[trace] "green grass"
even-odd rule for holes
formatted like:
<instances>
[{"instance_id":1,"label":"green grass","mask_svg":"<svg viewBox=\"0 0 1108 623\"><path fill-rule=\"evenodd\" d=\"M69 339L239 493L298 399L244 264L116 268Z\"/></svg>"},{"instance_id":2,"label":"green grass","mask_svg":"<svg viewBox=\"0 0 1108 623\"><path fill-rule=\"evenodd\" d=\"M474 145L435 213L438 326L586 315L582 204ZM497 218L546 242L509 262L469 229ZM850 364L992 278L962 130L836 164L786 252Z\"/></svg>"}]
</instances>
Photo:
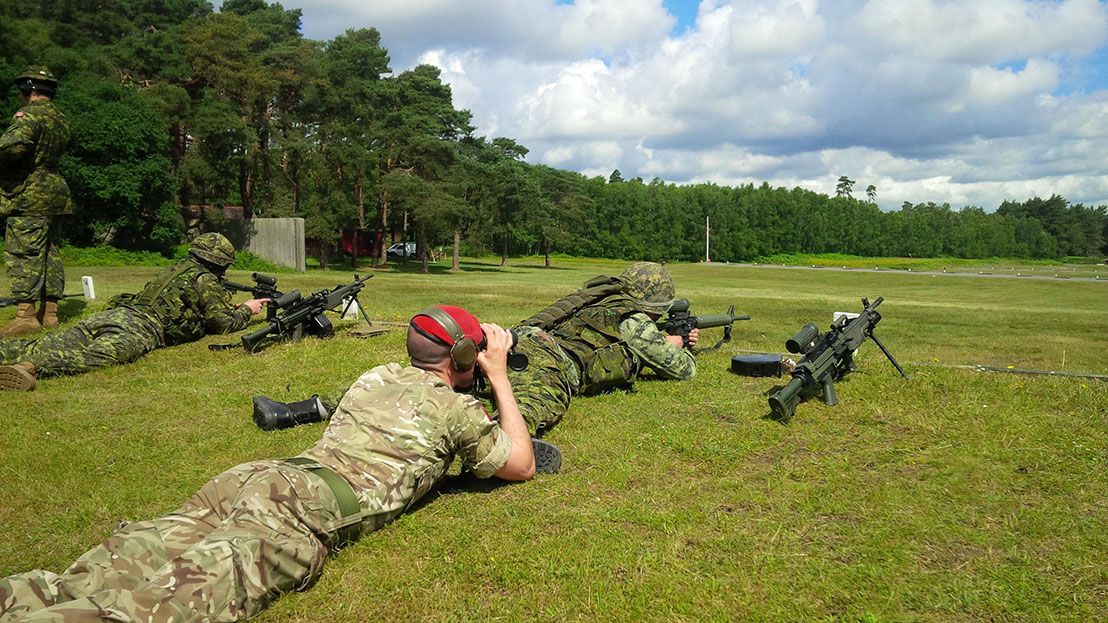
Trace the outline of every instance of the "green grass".
<instances>
[{"instance_id":1,"label":"green grass","mask_svg":"<svg viewBox=\"0 0 1108 623\"><path fill-rule=\"evenodd\" d=\"M1108 383L1093 380L991 374L916 365L922 363L1012 365L1108 374L1108 284L676 264L669 267L697 313L719 313L732 304L755 319L736 326L733 344L699 357L700 373L689 383L642 381L636 391L576 400L564 422L547 436L566 453L563 472L521 485L492 487L462 482L334 558L313 590L283 597L260 621L468 620L689 621L769 620L878 621L1088 621L1108 618ZM365 340L344 337L273 347L258 356L206 348L234 340L226 336L155 352L137 363L72 378L48 379L34 393L0 395L3 503L0 507L0 575L39 566L58 571L108 533L119 518L141 519L170 511L215 473L244 460L294 455L320 436L322 425L264 434L249 420L251 394L294 399L342 385L373 364L403 358L403 336L396 332ZM446 274L442 262L427 276L405 266L375 273L362 298L375 319L401 321L433 302L455 302L492 321L511 324L596 274L617 272L622 262L558 259L552 271L533 258L501 268L497 260L470 260L459 274ZM804 403L788 426L767 419L766 392L780 380L740 378L728 372L729 357L740 349L780 352L783 341L808 320L826 327L834 310L857 311L862 296L886 298L877 332L913 377L903 382L872 343L860 347L857 370L838 386L839 406ZM157 268L86 268L69 273L94 275L101 300L85 308L66 300L65 314L88 314L114 292L137 289ZM282 289L333 287L351 275L337 271L279 275Z\"/></svg>"}]
</instances>

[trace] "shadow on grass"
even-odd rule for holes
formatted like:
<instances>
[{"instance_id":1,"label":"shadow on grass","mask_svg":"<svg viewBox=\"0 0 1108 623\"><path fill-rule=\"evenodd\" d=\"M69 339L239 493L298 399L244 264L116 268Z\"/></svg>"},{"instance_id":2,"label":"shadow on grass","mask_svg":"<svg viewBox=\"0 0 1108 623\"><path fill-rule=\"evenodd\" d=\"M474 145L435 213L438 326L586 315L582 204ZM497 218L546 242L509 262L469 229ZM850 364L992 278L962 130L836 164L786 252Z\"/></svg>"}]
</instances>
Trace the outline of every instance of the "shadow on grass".
<instances>
[{"instance_id":1,"label":"shadow on grass","mask_svg":"<svg viewBox=\"0 0 1108 623\"><path fill-rule=\"evenodd\" d=\"M348 263L334 264L328 267L327 272L351 272L388 271L401 273L424 274L452 274L451 265L442 262L428 263L427 272L423 273L422 263L416 260L408 261L391 261L374 269L368 260L359 263L357 268L352 268ZM485 262L478 260L464 260L460 262L460 272L483 273L511 273L529 270L572 271L573 267L553 266L549 267L533 264L510 264L502 267L498 262ZM309 270L322 270L317 266L309 266Z\"/></svg>"},{"instance_id":2,"label":"shadow on grass","mask_svg":"<svg viewBox=\"0 0 1108 623\"><path fill-rule=\"evenodd\" d=\"M59 320L63 322L80 315L87 306L87 302L84 298L75 298L62 299L58 303L58 314Z\"/></svg>"}]
</instances>

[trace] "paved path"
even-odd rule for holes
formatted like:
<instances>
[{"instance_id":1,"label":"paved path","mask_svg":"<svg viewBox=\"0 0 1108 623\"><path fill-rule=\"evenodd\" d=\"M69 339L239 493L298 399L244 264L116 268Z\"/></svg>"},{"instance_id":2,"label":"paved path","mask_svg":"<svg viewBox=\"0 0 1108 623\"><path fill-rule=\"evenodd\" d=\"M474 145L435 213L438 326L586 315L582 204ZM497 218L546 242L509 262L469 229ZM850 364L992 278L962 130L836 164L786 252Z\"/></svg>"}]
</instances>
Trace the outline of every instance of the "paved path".
<instances>
[{"instance_id":1,"label":"paved path","mask_svg":"<svg viewBox=\"0 0 1108 623\"><path fill-rule=\"evenodd\" d=\"M804 266L769 264L731 263L707 262L711 266L737 266L747 268L763 268L805 270L847 272L882 273L895 273L917 275L1014 279L1055 281L1060 280L1108 283L1108 275L1104 279L1100 276L1088 277L1067 275L1063 272L1052 271L1048 272L1042 270L1034 272L1009 270L1005 269L955 272L889 269L876 269L824 266Z\"/></svg>"}]
</instances>

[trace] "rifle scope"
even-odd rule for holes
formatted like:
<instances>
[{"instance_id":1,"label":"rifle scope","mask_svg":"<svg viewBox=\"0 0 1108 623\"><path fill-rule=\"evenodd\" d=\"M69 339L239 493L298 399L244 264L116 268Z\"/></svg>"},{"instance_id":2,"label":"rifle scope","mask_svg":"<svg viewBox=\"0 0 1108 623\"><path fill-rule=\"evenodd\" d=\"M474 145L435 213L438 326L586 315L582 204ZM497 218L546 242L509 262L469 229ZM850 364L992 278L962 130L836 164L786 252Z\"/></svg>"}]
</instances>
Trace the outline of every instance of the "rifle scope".
<instances>
[{"instance_id":1,"label":"rifle scope","mask_svg":"<svg viewBox=\"0 0 1108 623\"><path fill-rule=\"evenodd\" d=\"M301 300L302 296L298 288L272 301L272 306L279 308L284 308Z\"/></svg>"},{"instance_id":2,"label":"rifle scope","mask_svg":"<svg viewBox=\"0 0 1108 623\"><path fill-rule=\"evenodd\" d=\"M256 283L260 285L271 286L275 286L277 280L275 276L254 272L252 274L252 278Z\"/></svg>"},{"instance_id":3,"label":"rifle scope","mask_svg":"<svg viewBox=\"0 0 1108 623\"><path fill-rule=\"evenodd\" d=\"M785 342L786 349L791 353L796 354L804 354L813 348L820 337L820 333L817 325L813 323L808 323L801 328L795 335Z\"/></svg>"},{"instance_id":4,"label":"rifle scope","mask_svg":"<svg viewBox=\"0 0 1108 623\"><path fill-rule=\"evenodd\" d=\"M667 311L670 314L689 312L690 304L688 299L675 299Z\"/></svg>"}]
</instances>

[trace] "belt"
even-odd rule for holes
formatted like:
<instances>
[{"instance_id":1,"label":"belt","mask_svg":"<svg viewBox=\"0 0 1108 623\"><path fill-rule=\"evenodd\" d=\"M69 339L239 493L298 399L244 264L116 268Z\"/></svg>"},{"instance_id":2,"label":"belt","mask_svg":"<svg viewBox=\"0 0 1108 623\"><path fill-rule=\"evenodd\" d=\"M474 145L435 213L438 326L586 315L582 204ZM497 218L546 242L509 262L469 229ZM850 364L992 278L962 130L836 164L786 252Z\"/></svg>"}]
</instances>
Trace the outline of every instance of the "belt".
<instances>
[{"instance_id":1,"label":"belt","mask_svg":"<svg viewBox=\"0 0 1108 623\"><path fill-rule=\"evenodd\" d=\"M336 533L338 541L336 545L341 546L356 540L360 532L360 523L363 513L357 497L349 483L343 478L331 469L320 464L315 460L305 457L293 457L285 460L285 462L317 476L329 487L337 502L341 515L339 522L340 526Z\"/></svg>"}]
</instances>

